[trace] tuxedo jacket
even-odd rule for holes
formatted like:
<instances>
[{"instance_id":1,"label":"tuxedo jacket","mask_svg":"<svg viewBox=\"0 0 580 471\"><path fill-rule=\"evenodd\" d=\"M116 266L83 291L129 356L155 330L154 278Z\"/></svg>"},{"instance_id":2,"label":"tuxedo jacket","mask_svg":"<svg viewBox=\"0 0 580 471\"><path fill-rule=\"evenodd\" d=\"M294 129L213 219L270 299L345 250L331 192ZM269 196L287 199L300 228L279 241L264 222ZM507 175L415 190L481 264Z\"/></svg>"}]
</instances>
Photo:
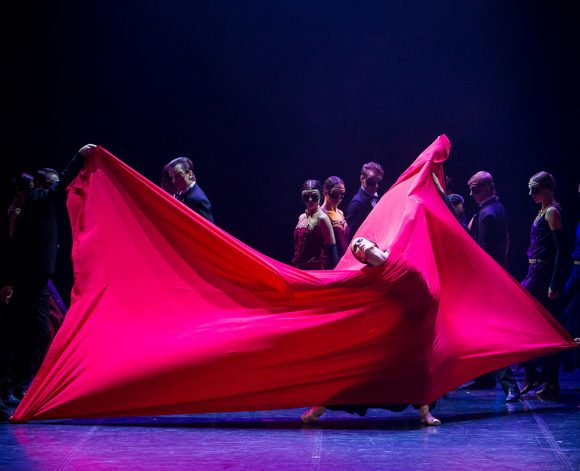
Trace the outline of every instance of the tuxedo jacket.
<instances>
[{"instance_id":1,"label":"tuxedo jacket","mask_svg":"<svg viewBox=\"0 0 580 471\"><path fill-rule=\"evenodd\" d=\"M350 202L346 211L346 220L348 227L349 234L348 239L349 243L360 226L373 209L372 201L378 198L368 193L360 187L355 195Z\"/></svg>"},{"instance_id":2,"label":"tuxedo jacket","mask_svg":"<svg viewBox=\"0 0 580 471\"><path fill-rule=\"evenodd\" d=\"M186 192L176 197L187 206L206 219L213 223L212 207L207 197L200 187L198 183L196 183Z\"/></svg>"},{"instance_id":3,"label":"tuxedo jacket","mask_svg":"<svg viewBox=\"0 0 580 471\"><path fill-rule=\"evenodd\" d=\"M471 229L472 236L479 245L501 265L507 269L507 253L509 244L507 211L496 195L480 207L479 211L474 217Z\"/></svg>"}]
</instances>

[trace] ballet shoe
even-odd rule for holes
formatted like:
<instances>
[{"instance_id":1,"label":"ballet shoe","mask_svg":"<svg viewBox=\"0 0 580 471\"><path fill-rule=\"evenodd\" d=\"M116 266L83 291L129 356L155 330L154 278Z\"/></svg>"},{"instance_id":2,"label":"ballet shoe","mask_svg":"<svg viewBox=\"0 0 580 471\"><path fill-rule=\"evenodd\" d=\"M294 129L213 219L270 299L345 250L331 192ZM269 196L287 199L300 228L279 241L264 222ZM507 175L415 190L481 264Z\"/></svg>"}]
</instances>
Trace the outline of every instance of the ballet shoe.
<instances>
[{"instance_id":1,"label":"ballet shoe","mask_svg":"<svg viewBox=\"0 0 580 471\"><path fill-rule=\"evenodd\" d=\"M437 426L441 425L441 421L438 419L434 417L424 417L426 418L421 418L420 421L421 425L432 426Z\"/></svg>"},{"instance_id":2,"label":"ballet shoe","mask_svg":"<svg viewBox=\"0 0 580 471\"><path fill-rule=\"evenodd\" d=\"M311 408L301 416L301 421L305 424L311 423L317 421L326 411L326 407L322 406L314 406Z\"/></svg>"}]
</instances>

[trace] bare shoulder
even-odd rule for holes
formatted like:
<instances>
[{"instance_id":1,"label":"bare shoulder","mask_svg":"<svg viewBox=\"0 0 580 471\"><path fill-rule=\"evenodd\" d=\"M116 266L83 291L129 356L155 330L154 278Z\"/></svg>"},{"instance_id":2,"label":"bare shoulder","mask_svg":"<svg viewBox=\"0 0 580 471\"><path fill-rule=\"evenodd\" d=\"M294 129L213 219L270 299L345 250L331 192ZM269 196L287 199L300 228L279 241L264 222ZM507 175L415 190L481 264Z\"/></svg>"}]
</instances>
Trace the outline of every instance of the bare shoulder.
<instances>
[{"instance_id":1,"label":"bare shoulder","mask_svg":"<svg viewBox=\"0 0 580 471\"><path fill-rule=\"evenodd\" d=\"M546 218L550 218L550 217L554 218L554 217L558 218L561 216L559 208L555 206L550 206L546 211Z\"/></svg>"},{"instance_id":2,"label":"bare shoulder","mask_svg":"<svg viewBox=\"0 0 580 471\"><path fill-rule=\"evenodd\" d=\"M551 206L546 211L545 215L545 219L552 231L553 230L558 230L562 228L561 214L559 209L557 207Z\"/></svg>"},{"instance_id":3,"label":"bare shoulder","mask_svg":"<svg viewBox=\"0 0 580 471\"><path fill-rule=\"evenodd\" d=\"M322 222L326 223L331 224L330 218L327 214L326 212L321 210L318 214L318 219Z\"/></svg>"}]
</instances>

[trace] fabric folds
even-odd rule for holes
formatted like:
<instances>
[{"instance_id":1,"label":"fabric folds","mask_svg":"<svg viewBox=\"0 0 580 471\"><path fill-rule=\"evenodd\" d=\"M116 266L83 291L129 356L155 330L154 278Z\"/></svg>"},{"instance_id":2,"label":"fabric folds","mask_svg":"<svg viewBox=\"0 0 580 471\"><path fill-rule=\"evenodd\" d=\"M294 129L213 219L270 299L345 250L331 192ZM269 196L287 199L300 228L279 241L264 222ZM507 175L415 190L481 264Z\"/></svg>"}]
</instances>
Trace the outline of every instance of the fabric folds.
<instances>
[{"instance_id":1,"label":"fabric folds","mask_svg":"<svg viewBox=\"0 0 580 471\"><path fill-rule=\"evenodd\" d=\"M42 419L198 413L299 407L320 404L428 403L473 377L509 364L572 347L572 340L554 319L471 239L447 208L433 182L432 171L444 182L442 164L449 156L450 142L443 134L421 154L378 203L356 234L373 240L390 253L387 265L375 268L362 266L348 252L333 271L300 271L257 252L187 208L101 147L69 188L68 205L72 223L75 280L72 305L36 377L14 415L14 422Z\"/></svg>"}]
</instances>

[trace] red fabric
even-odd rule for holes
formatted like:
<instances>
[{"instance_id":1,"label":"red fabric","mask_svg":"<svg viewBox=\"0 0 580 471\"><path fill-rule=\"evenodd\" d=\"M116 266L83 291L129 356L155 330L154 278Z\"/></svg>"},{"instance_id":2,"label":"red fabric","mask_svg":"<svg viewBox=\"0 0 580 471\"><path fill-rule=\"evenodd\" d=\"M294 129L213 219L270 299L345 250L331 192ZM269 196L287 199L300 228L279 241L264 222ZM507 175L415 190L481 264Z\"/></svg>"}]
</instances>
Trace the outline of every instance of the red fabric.
<instances>
[{"instance_id":1,"label":"red fabric","mask_svg":"<svg viewBox=\"0 0 580 471\"><path fill-rule=\"evenodd\" d=\"M300 271L262 255L206 221L100 147L69 188L69 209L73 223L75 282L72 305L35 380L14 415L14 420L191 413L286 408L323 404L409 402L426 404L466 381L486 371L572 346L571 339L552 317L470 239L442 201L430 176L433 170L443 182L442 163L449 154L450 142L441 135L409 168L380 201L358 232L390 251L389 262L381 268L364 267L347 252L334 271Z\"/></svg>"}]
</instances>

